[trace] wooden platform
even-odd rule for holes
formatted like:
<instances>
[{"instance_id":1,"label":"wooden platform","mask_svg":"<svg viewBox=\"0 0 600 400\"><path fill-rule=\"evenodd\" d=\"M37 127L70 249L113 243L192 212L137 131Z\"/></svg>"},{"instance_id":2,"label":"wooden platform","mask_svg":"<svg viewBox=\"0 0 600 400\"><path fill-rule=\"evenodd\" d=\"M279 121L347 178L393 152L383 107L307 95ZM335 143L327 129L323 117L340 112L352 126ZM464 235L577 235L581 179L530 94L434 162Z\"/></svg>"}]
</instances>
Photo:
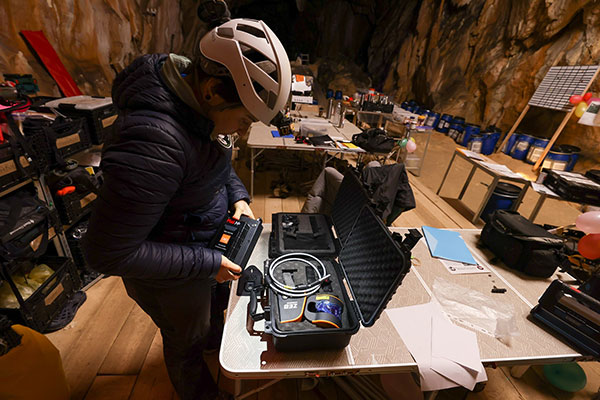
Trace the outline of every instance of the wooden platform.
<instances>
[{"instance_id":1,"label":"wooden platform","mask_svg":"<svg viewBox=\"0 0 600 400\"><path fill-rule=\"evenodd\" d=\"M72 323L60 331L47 335L60 350L67 378L71 387L73 399L144 399L178 399L169 381L163 361L161 336L149 317L127 296L122 281L114 276L102 280L87 291L88 298ZM532 368L520 379L513 379L506 368L487 369L489 380L484 391L477 393L468 393L461 388L441 392L437 399L505 399L509 400L560 399L591 399L596 393L600 385L600 366L596 363L582 363L588 377L588 384L584 390L573 394L558 391L546 383L540 368ZM394 222L394 226L412 227L426 225L441 228L475 228L469 221L411 175L410 178L417 204L417 208L403 214ZM287 379L247 398L252 399L351 399L340 387L329 379L320 379L318 385L310 390L303 390L307 385L306 380ZM270 183L277 175L262 173L257 175L255 197L252 208L256 216L270 224L272 212L299 212L304 201L303 197L275 198L270 195ZM219 373L219 385L226 390L232 390L234 383ZM217 353L206 358L216 376L218 368ZM250 381L244 384L245 391L260 386L266 382ZM378 376L368 377L374 385L380 385ZM247 175L242 174L242 178L247 184Z\"/></svg>"}]
</instances>

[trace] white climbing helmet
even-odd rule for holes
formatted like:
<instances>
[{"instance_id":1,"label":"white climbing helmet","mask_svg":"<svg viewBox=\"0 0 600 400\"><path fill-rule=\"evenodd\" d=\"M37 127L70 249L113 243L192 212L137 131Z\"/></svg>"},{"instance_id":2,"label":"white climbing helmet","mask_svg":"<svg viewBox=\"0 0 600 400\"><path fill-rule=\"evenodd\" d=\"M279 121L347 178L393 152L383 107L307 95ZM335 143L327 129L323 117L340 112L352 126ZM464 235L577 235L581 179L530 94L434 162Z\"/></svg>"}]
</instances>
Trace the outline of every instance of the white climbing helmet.
<instances>
[{"instance_id":1,"label":"white climbing helmet","mask_svg":"<svg viewBox=\"0 0 600 400\"><path fill-rule=\"evenodd\" d=\"M211 30L200 40L201 66L207 74L218 76L230 76L235 83L237 91L244 106L252 115L265 124L269 125L273 119L284 107L290 95L291 89L291 69L287 53L279 40L274 33L264 22L250 19L233 19Z\"/></svg>"}]
</instances>

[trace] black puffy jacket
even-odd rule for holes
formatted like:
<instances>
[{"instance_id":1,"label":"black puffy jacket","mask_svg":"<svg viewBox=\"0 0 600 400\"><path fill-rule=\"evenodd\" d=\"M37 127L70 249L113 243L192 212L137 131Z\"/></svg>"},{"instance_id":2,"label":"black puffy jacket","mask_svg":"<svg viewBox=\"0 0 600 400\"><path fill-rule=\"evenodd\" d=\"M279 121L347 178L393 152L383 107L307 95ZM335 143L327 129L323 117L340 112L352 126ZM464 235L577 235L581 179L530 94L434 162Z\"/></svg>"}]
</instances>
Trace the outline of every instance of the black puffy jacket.
<instances>
[{"instance_id":1,"label":"black puffy jacket","mask_svg":"<svg viewBox=\"0 0 600 400\"><path fill-rule=\"evenodd\" d=\"M147 55L137 59L116 77L112 92L113 102L119 111L112 136L104 146L101 166L104 176L104 181L95 204L83 245L84 254L90 267L100 272L134 279L153 280L157 286L174 284L176 280L205 278L217 274L222 256L206 246L233 203L242 199L249 199L248 193L231 166L231 150L226 150L208 138L214 125L180 100L163 82L159 73L166 55Z\"/></svg>"}]
</instances>

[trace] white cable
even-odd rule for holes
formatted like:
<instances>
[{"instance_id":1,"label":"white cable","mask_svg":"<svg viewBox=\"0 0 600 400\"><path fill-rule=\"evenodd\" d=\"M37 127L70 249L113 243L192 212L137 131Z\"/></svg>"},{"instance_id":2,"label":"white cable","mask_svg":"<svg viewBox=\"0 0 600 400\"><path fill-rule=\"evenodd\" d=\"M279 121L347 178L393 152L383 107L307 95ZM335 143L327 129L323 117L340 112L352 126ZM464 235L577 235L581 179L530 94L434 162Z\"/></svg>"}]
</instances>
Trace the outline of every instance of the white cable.
<instances>
[{"instance_id":1,"label":"white cable","mask_svg":"<svg viewBox=\"0 0 600 400\"><path fill-rule=\"evenodd\" d=\"M304 253L288 253L277 258L269 265L268 272L271 282L271 288L276 292L282 295L290 297L302 297L309 296L319 291L321 282L331 276L327 272L323 263L316 257L310 254ZM277 280L274 275L275 269L284 264L292 261L296 261L304 263L313 268L318 279L313 282L293 288ZM314 264L308 260L312 260L317 262L321 270Z\"/></svg>"}]
</instances>

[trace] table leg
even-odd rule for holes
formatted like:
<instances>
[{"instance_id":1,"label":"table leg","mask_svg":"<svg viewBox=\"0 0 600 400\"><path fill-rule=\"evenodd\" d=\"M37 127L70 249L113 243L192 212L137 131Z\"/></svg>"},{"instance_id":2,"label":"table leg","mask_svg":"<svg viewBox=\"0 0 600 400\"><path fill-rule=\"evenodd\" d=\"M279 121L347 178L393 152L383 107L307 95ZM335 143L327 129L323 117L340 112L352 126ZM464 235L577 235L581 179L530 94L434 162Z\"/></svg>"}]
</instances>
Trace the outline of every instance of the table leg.
<instances>
[{"instance_id":1,"label":"table leg","mask_svg":"<svg viewBox=\"0 0 600 400\"><path fill-rule=\"evenodd\" d=\"M529 183L526 184L525 184L520 193L518 197L514 203L513 206L512 210L516 212L523 199L529 187Z\"/></svg>"},{"instance_id":2,"label":"table leg","mask_svg":"<svg viewBox=\"0 0 600 400\"><path fill-rule=\"evenodd\" d=\"M530 216L529 219L532 222L534 222L547 196L547 195L543 193L539 193L539 195L538 199Z\"/></svg>"},{"instance_id":3,"label":"table leg","mask_svg":"<svg viewBox=\"0 0 600 400\"><path fill-rule=\"evenodd\" d=\"M277 383L283 379L274 379L254 389L247 392L242 395L238 392L238 383L239 385L239 389L241 393L241 380L237 379L235 382L235 394L234 396L236 400L241 400L261 391Z\"/></svg>"},{"instance_id":4,"label":"table leg","mask_svg":"<svg viewBox=\"0 0 600 400\"><path fill-rule=\"evenodd\" d=\"M473 176L476 170L476 166L472 166L472 168L463 186L459 195L458 199L462 199Z\"/></svg>"},{"instance_id":5,"label":"table leg","mask_svg":"<svg viewBox=\"0 0 600 400\"><path fill-rule=\"evenodd\" d=\"M529 365L521 365L517 366L514 366L510 368L510 373L512 377L517 378L517 379L522 377L530 367Z\"/></svg>"},{"instance_id":6,"label":"table leg","mask_svg":"<svg viewBox=\"0 0 600 400\"><path fill-rule=\"evenodd\" d=\"M456 149L455 152L453 154L447 169L444 175L441 183L436 193L438 196L444 184L450 169L452 165L456 155Z\"/></svg>"},{"instance_id":7,"label":"table leg","mask_svg":"<svg viewBox=\"0 0 600 400\"><path fill-rule=\"evenodd\" d=\"M499 181L499 177L494 177L493 181L488 188L488 191L487 191L481 204L475 214L472 220L473 223L476 224L483 211L489 200Z\"/></svg>"},{"instance_id":8,"label":"table leg","mask_svg":"<svg viewBox=\"0 0 600 400\"><path fill-rule=\"evenodd\" d=\"M254 165L255 153L254 148L251 148L251 159L250 166L251 178L250 187L251 185L250 192L250 197L251 201L253 199L254 189Z\"/></svg>"}]
</instances>

